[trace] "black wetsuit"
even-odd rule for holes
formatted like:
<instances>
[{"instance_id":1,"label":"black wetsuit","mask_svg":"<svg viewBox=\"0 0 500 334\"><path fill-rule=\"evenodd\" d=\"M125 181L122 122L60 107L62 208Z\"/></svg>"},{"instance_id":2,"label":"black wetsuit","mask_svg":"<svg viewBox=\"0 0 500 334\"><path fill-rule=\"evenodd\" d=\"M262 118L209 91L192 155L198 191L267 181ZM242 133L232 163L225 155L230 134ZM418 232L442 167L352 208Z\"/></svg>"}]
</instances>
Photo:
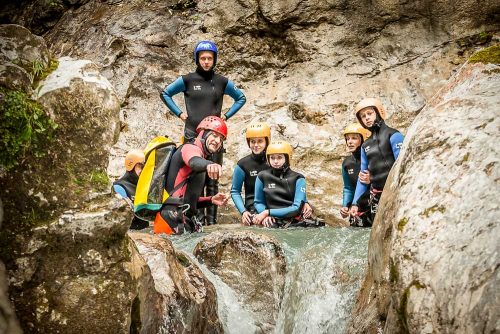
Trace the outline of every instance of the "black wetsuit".
<instances>
[{"instance_id":1,"label":"black wetsuit","mask_svg":"<svg viewBox=\"0 0 500 334\"><path fill-rule=\"evenodd\" d=\"M127 171L121 178L113 182L113 186L120 186L124 189L126 193L128 198L133 202L135 197L136 187L138 182L139 176L133 171ZM141 219L135 216L134 217L131 223L130 229L143 229L149 227L149 222Z\"/></svg>"},{"instance_id":2,"label":"black wetsuit","mask_svg":"<svg viewBox=\"0 0 500 334\"><path fill-rule=\"evenodd\" d=\"M345 158L342 164L342 172L344 184L344 194L342 206L350 208L351 207L358 178L360 172L361 156L361 145L352 154ZM372 222L368 213L369 207L368 203L370 194L369 189L358 199L358 205L360 216L356 217L350 217L349 221L351 226L371 227Z\"/></svg>"}]
</instances>

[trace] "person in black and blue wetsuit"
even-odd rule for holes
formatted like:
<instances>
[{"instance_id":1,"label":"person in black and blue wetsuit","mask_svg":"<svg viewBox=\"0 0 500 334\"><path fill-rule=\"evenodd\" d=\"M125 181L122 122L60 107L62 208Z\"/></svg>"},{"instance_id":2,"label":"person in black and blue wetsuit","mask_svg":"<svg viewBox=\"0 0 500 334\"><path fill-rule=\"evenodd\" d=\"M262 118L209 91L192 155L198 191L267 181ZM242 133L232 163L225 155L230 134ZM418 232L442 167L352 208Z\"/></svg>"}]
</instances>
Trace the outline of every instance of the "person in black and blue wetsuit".
<instances>
[{"instance_id":1,"label":"person in black and blue wetsuit","mask_svg":"<svg viewBox=\"0 0 500 334\"><path fill-rule=\"evenodd\" d=\"M342 208L340 209L340 213L343 218L349 217L350 226L359 226L368 227L372 225L370 218L368 203L369 195L369 190L365 191L358 201L358 216L350 216L349 211L353 200L358 177L361 173L363 183L369 184L369 171L360 171L361 159L361 144L369 137L370 132L362 127L359 123L354 123L347 126L343 132L343 135L346 142L347 149L351 154L343 160L341 171L344 185L343 190Z\"/></svg>"},{"instance_id":2,"label":"person in black and blue wetsuit","mask_svg":"<svg viewBox=\"0 0 500 334\"><path fill-rule=\"evenodd\" d=\"M256 213L254 205L254 197L255 183L258 173L269 168L266 159L266 148L270 143L271 133L270 126L264 122L256 122L248 125L246 129L246 141L252 153L239 160L233 172L231 195L233 201L241 216L241 222L245 225L251 225L253 217ZM306 202L302 210L302 214L304 218L309 218L312 214L312 207ZM242 193L243 186L245 194L243 200Z\"/></svg>"},{"instance_id":3,"label":"person in black and blue wetsuit","mask_svg":"<svg viewBox=\"0 0 500 334\"><path fill-rule=\"evenodd\" d=\"M398 156L404 140L404 137L398 130L391 128L385 124L385 110L380 101L374 98L367 98L359 102L356 107L355 112L357 119L364 128L369 130L373 134L362 144L361 157L361 171L369 171L370 175L370 185L365 184L358 180L350 213L353 216L357 215L359 210L359 200L362 194L368 189L370 190L370 197L369 201L371 218L373 222L378 208L378 204L389 173Z\"/></svg>"},{"instance_id":4,"label":"person in black and blue wetsuit","mask_svg":"<svg viewBox=\"0 0 500 334\"><path fill-rule=\"evenodd\" d=\"M292 155L292 148L289 143L282 141L272 142L267 148L266 153L268 162L271 168L264 170L259 173L255 182L255 191L254 206L258 213L253 219L253 223L257 225L261 224L266 227L315 227L324 226L324 222L318 219L307 219L301 216L301 211L306 199L306 182L304 176L290 169L290 163Z\"/></svg>"},{"instance_id":5,"label":"person in black and blue wetsuit","mask_svg":"<svg viewBox=\"0 0 500 334\"><path fill-rule=\"evenodd\" d=\"M176 79L173 83L169 84L161 94L162 99L172 113L179 117L185 123L184 136L184 142L192 143L197 136L196 129L200 122L202 120L208 116L216 116L226 120L233 116L246 103L246 98L242 91L238 89L232 81L225 77L216 73L214 69L217 63L218 50L216 45L210 41L202 41L196 44L194 51L194 60L197 66L195 72L184 75ZM185 113L177 106L172 97L183 91L186 108ZM221 115L224 95L228 95L233 98L235 102L225 114ZM218 181L209 179L207 185L207 196L215 195L218 191ZM216 224L216 208L213 206L207 210L207 224ZM223 155L222 151L207 158L214 162L222 165Z\"/></svg>"},{"instance_id":6,"label":"person in black and blue wetsuit","mask_svg":"<svg viewBox=\"0 0 500 334\"><path fill-rule=\"evenodd\" d=\"M132 209L134 208L134 200L137 184L145 162L145 155L141 150L133 149L126 154L124 162L126 170L125 174L119 179L113 182L113 190L122 198L127 202ZM134 216L131 224L130 229L143 229L149 227L149 223L146 221Z\"/></svg>"}]
</instances>

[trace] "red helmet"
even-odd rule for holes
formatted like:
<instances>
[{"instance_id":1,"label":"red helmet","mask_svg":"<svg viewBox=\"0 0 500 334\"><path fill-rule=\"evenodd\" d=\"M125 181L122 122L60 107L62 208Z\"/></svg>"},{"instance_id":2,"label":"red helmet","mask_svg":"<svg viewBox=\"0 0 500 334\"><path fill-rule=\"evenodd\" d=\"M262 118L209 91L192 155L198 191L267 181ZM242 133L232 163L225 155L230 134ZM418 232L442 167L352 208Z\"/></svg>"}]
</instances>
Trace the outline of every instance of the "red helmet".
<instances>
[{"instance_id":1,"label":"red helmet","mask_svg":"<svg viewBox=\"0 0 500 334\"><path fill-rule=\"evenodd\" d=\"M201 121L196 129L197 133L199 133L203 130L210 130L218 133L224 137L224 139L226 139L228 130L227 131L227 126L225 122L222 118L215 116L208 116Z\"/></svg>"}]
</instances>

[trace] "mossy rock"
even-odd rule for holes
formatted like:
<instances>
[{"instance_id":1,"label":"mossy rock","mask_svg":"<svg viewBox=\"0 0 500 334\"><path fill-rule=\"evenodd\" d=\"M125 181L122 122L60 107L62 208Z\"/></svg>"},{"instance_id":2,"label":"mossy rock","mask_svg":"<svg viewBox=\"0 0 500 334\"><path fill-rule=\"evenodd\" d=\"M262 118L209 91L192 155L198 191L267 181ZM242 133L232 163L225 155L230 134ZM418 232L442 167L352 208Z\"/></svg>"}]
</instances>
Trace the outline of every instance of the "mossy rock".
<instances>
[{"instance_id":1,"label":"mossy rock","mask_svg":"<svg viewBox=\"0 0 500 334\"><path fill-rule=\"evenodd\" d=\"M500 64L500 44L497 44L490 47L478 51L470 57L469 62L472 63L479 63L490 64L488 63L496 64Z\"/></svg>"}]
</instances>

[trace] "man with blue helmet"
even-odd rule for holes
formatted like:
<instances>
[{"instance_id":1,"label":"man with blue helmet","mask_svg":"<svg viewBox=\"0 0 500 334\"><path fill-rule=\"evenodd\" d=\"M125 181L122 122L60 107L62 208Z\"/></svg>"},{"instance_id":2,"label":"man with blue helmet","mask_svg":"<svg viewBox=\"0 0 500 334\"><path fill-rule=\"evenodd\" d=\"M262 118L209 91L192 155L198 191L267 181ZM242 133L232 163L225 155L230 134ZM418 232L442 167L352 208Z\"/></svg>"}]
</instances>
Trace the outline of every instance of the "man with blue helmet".
<instances>
[{"instance_id":1,"label":"man with blue helmet","mask_svg":"<svg viewBox=\"0 0 500 334\"><path fill-rule=\"evenodd\" d=\"M193 142L197 135L196 129L200 122L208 116L216 116L226 120L233 116L246 102L246 98L242 91L238 89L232 81L225 77L216 73L214 69L217 63L218 50L216 45L210 41L201 41L196 46L194 50L194 60L197 66L196 71L179 77L173 83L169 84L161 94L162 99L172 113L179 117L185 123L184 134L184 142ZM186 112L182 111L173 100L173 96L182 92L184 93ZM223 115L221 115L224 95L228 95L234 99L234 102L230 109ZM214 180L210 180L207 185L207 196L215 195L218 191L218 183ZM212 207L207 210L207 224L212 224L216 223L216 208ZM208 158L214 162L222 165L222 151Z\"/></svg>"}]
</instances>

